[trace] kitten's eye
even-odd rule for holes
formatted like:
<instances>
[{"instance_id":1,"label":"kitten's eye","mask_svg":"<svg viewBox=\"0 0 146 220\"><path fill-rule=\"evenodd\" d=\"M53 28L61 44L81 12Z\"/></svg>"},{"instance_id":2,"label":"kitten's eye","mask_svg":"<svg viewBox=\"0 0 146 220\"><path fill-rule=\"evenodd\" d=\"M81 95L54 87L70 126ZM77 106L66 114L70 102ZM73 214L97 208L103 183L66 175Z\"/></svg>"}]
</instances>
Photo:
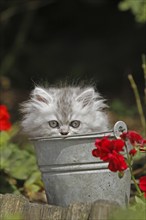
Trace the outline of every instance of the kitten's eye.
<instances>
[{"instance_id":1,"label":"kitten's eye","mask_svg":"<svg viewBox=\"0 0 146 220\"><path fill-rule=\"evenodd\" d=\"M71 126L74 128L78 128L80 125L80 121L76 120L75 120L71 122L70 125Z\"/></svg>"},{"instance_id":2,"label":"kitten's eye","mask_svg":"<svg viewBox=\"0 0 146 220\"><path fill-rule=\"evenodd\" d=\"M50 121L48 122L50 126L50 127L55 128L59 127L59 123L55 120Z\"/></svg>"}]
</instances>

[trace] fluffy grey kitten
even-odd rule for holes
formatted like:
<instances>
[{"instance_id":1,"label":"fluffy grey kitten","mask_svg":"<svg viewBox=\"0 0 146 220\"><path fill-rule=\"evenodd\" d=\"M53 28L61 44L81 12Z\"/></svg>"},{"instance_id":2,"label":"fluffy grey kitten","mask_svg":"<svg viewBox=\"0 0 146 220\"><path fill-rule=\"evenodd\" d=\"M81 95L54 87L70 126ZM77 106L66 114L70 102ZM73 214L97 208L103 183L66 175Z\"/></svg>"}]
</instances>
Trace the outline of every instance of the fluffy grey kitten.
<instances>
[{"instance_id":1,"label":"fluffy grey kitten","mask_svg":"<svg viewBox=\"0 0 146 220\"><path fill-rule=\"evenodd\" d=\"M82 88L78 87L46 88L40 87L36 87L32 92L29 100L21 105L21 111L24 115L22 122L22 126L25 132L31 137L37 137L60 136L67 135L84 134L92 132L97 132L106 131L108 128L108 119L106 114L103 110L107 106L104 102L105 100L95 91L93 87L86 87Z\"/></svg>"}]
</instances>

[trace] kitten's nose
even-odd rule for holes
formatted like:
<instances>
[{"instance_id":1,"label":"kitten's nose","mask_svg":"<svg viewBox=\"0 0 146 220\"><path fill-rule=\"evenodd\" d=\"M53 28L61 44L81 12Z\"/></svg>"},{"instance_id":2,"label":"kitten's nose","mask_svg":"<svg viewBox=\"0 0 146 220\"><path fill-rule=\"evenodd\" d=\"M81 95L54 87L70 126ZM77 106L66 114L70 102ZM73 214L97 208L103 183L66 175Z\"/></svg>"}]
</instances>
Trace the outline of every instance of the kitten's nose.
<instances>
[{"instance_id":1,"label":"kitten's nose","mask_svg":"<svg viewBox=\"0 0 146 220\"><path fill-rule=\"evenodd\" d=\"M69 131L69 129L67 125L64 125L60 127L60 134L63 135L68 135Z\"/></svg>"},{"instance_id":2,"label":"kitten's nose","mask_svg":"<svg viewBox=\"0 0 146 220\"><path fill-rule=\"evenodd\" d=\"M62 135L66 135L70 132L61 131L60 134Z\"/></svg>"}]
</instances>

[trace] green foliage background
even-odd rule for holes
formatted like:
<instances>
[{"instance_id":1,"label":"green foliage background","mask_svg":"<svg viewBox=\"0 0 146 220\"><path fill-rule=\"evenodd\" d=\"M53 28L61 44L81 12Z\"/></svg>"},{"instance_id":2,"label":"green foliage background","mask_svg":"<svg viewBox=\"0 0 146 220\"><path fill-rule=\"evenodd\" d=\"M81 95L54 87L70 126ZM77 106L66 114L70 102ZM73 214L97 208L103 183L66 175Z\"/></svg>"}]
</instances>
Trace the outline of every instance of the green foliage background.
<instances>
[{"instance_id":1,"label":"green foliage background","mask_svg":"<svg viewBox=\"0 0 146 220\"><path fill-rule=\"evenodd\" d=\"M0 170L1 184L0 193L15 193L19 194L22 193L29 197L34 196L34 194L42 190L43 190L43 184L41 180L41 175L38 169L36 162L36 158L32 147L29 143L25 144L25 148L24 149L20 147L18 143L14 143L12 139L16 134L19 129L17 126L13 126L9 132L2 131L0 134L0 158L1 156L0 165Z\"/></svg>"},{"instance_id":2,"label":"green foliage background","mask_svg":"<svg viewBox=\"0 0 146 220\"><path fill-rule=\"evenodd\" d=\"M122 0L119 4L119 9L123 11L125 11L130 10L133 14L135 17L136 22L143 23L145 23L146 21L146 1L144 0Z\"/></svg>"}]
</instances>

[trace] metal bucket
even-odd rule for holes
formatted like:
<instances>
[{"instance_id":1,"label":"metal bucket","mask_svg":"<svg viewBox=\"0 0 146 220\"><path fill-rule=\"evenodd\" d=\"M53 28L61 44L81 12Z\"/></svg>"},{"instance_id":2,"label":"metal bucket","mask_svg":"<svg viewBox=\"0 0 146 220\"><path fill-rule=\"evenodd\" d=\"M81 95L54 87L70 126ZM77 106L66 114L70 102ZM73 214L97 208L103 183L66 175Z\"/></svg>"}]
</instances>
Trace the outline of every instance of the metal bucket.
<instances>
[{"instance_id":1,"label":"metal bucket","mask_svg":"<svg viewBox=\"0 0 146 220\"><path fill-rule=\"evenodd\" d=\"M113 173L107 169L108 164L97 159L92 156L92 150L94 146L95 139L102 137L108 134L113 138L118 137L118 136L122 129L127 129L124 122L117 122L114 127L113 131L103 133L73 136L65 138L58 137L50 138L37 138L32 140L34 144L37 157L38 164L41 171L47 197L49 204L64 206L68 205L75 202L93 202L97 200L105 200L112 201L117 203L121 206L126 206L129 200L130 192L130 187L131 177L129 171L130 170L126 170L124 177L120 179L118 176L118 173Z\"/></svg>"}]
</instances>

